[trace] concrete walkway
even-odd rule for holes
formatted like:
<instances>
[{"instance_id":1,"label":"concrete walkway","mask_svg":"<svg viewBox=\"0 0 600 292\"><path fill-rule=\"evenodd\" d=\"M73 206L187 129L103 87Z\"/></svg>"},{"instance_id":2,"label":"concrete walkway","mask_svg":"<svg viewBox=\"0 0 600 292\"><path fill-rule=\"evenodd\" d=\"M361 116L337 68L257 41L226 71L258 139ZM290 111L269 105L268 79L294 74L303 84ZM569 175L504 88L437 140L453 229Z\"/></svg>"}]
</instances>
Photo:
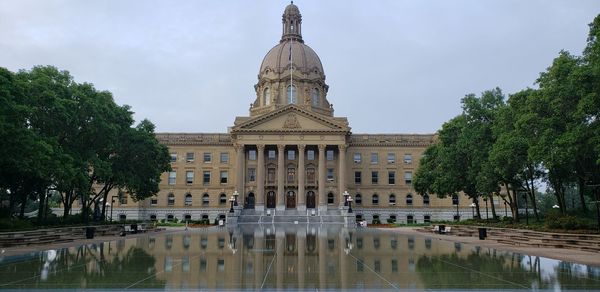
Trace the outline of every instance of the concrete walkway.
<instances>
[{"instance_id":1,"label":"concrete walkway","mask_svg":"<svg viewBox=\"0 0 600 292\"><path fill-rule=\"evenodd\" d=\"M538 256L582 264L600 266L600 253L589 252L575 249L561 248L546 248L517 246L501 243L499 243L492 239L481 240L477 237L470 237L422 232L416 230L423 227L416 228L404 227L385 229L402 234L423 236L475 246L487 247L512 252Z\"/></svg>"}]
</instances>

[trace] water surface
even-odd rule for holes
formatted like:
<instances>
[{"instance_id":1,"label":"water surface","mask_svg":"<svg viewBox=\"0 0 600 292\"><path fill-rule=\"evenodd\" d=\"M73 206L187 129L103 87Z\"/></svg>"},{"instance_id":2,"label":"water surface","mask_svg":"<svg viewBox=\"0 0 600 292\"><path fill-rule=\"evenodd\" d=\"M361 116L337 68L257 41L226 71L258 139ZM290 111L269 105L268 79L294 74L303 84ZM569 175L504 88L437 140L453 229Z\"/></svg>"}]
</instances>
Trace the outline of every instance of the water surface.
<instances>
[{"instance_id":1,"label":"water surface","mask_svg":"<svg viewBox=\"0 0 600 292\"><path fill-rule=\"evenodd\" d=\"M145 236L101 243L0 258L0 289L129 289L146 290L150 289L207 290L283 289L332 290L342 289L359 290L367 289L438 290L600 290L600 267L590 266L433 239L426 236L403 235L393 231L370 229L347 229L340 226L314 225L247 225L236 228L211 228Z\"/></svg>"}]
</instances>

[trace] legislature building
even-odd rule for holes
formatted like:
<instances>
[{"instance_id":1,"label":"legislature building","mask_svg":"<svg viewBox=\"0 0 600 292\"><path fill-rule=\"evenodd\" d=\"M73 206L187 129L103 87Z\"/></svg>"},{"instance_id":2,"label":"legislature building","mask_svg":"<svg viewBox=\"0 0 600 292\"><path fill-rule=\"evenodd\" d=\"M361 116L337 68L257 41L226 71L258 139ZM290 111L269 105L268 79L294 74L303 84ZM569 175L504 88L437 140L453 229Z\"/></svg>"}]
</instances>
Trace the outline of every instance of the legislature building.
<instances>
[{"instance_id":1,"label":"legislature building","mask_svg":"<svg viewBox=\"0 0 600 292\"><path fill-rule=\"evenodd\" d=\"M227 133L214 134L194 133L158 133L157 138L170 150L172 171L163 175L158 196L139 202L134 202L126 197L117 200L111 213L114 219L173 220L193 220L225 218L232 214L253 217L264 223L264 217L289 216L316 218L343 216L371 221L379 219L383 224L390 218L399 223L424 222L471 217L470 201L464 196L440 199L433 195L417 195L411 185L416 168L425 149L435 141L435 134L353 134L347 117L336 117L329 99L325 72L318 54L305 43L302 33L302 17L297 6L291 3L285 9L282 19L282 33L280 41L264 57L258 73L258 82L254 85L256 96L247 116L236 117ZM348 213L347 201L351 201L352 213ZM234 213L229 212L234 200L236 205Z\"/></svg>"}]
</instances>

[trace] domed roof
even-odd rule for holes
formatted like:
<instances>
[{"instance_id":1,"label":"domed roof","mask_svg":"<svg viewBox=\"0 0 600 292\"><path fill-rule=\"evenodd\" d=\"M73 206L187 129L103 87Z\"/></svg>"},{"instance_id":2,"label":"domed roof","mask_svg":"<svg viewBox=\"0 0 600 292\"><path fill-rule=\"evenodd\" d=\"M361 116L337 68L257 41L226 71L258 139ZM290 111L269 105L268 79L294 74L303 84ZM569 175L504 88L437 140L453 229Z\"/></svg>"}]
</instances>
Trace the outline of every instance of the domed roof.
<instances>
[{"instance_id":1,"label":"domed roof","mask_svg":"<svg viewBox=\"0 0 600 292\"><path fill-rule=\"evenodd\" d=\"M290 4L285 8L284 13L293 13L298 14L300 13L298 7L292 3L294 2L292 0L291 4Z\"/></svg>"},{"instance_id":2,"label":"domed roof","mask_svg":"<svg viewBox=\"0 0 600 292\"><path fill-rule=\"evenodd\" d=\"M290 60L290 45L292 55L291 60L293 63L295 70L306 72L317 70L320 74L324 74L322 64L318 56L313 49L303 43L296 41L287 40L278 44L269 51L264 58L260 68L260 73L264 73L267 68L277 72L282 72L289 68Z\"/></svg>"}]
</instances>

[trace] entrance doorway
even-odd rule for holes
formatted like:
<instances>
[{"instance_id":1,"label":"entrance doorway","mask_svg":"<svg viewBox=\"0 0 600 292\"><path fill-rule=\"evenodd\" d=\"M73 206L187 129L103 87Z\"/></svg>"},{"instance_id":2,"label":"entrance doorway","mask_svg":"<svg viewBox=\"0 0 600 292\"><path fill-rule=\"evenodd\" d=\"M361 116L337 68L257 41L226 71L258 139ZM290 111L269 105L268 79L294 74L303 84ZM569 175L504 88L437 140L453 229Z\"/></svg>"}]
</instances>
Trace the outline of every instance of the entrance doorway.
<instances>
[{"instance_id":1,"label":"entrance doorway","mask_svg":"<svg viewBox=\"0 0 600 292\"><path fill-rule=\"evenodd\" d=\"M308 191L306 195L306 207L309 208L316 208L316 197L314 192L312 191Z\"/></svg>"},{"instance_id":2,"label":"entrance doorway","mask_svg":"<svg viewBox=\"0 0 600 292\"><path fill-rule=\"evenodd\" d=\"M269 191L267 194L267 208L275 208L276 206L276 196L274 191Z\"/></svg>"},{"instance_id":3,"label":"entrance doorway","mask_svg":"<svg viewBox=\"0 0 600 292\"><path fill-rule=\"evenodd\" d=\"M254 193L250 192L247 197L246 200L245 208L248 209L254 209L255 205L255 197Z\"/></svg>"},{"instance_id":4,"label":"entrance doorway","mask_svg":"<svg viewBox=\"0 0 600 292\"><path fill-rule=\"evenodd\" d=\"M286 208L291 209L297 208L296 207L296 195L294 191L288 191L286 197Z\"/></svg>"}]
</instances>

